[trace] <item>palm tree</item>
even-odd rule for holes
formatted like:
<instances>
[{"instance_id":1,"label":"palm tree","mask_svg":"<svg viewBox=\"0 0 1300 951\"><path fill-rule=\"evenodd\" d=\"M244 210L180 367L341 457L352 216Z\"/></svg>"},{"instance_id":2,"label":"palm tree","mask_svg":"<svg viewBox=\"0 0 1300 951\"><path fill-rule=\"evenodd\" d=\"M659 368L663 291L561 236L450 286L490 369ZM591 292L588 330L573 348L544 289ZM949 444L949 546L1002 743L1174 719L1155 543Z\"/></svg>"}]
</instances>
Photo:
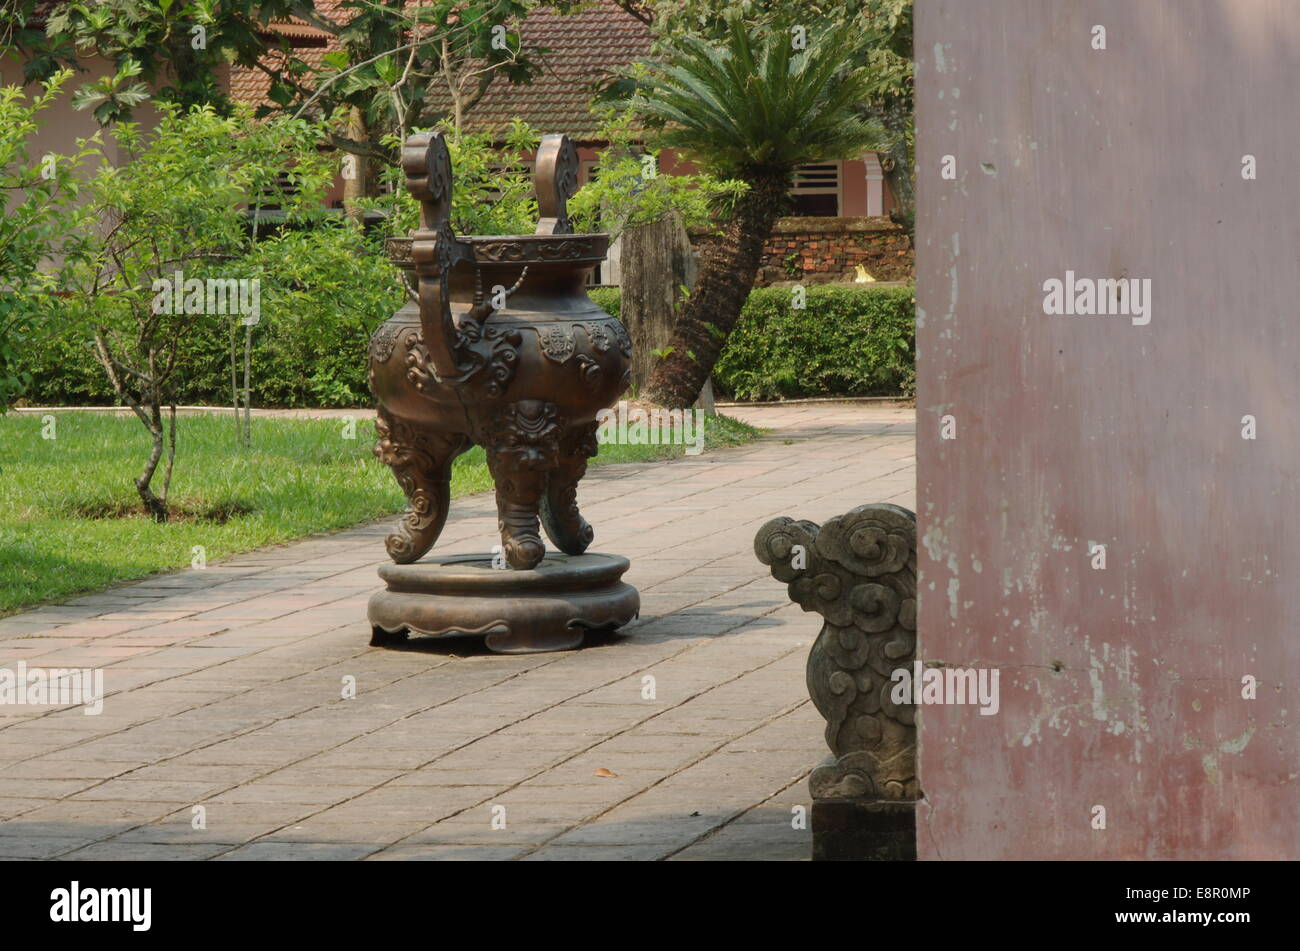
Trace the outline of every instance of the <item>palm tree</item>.
<instances>
[{"instance_id":1,"label":"palm tree","mask_svg":"<svg viewBox=\"0 0 1300 951\"><path fill-rule=\"evenodd\" d=\"M630 104L647 123L658 129L657 144L679 149L705 169L723 178L741 179L748 187L738 198L720 236L705 250L694 288L677 316L671 345L652 371L645 396L659 405L684 408L695 401L740 314L755 279L765 243L778 216L784 211L795 170L802 164L857 156L882 140L879 126L859 116L859 104L868 98L871 78L852 23L808 28L769 23L751 30L737 17L731 17L723 39L713 42L689 35L671 42L663 62L650 64Z\"/></svg>"}]
</instances>

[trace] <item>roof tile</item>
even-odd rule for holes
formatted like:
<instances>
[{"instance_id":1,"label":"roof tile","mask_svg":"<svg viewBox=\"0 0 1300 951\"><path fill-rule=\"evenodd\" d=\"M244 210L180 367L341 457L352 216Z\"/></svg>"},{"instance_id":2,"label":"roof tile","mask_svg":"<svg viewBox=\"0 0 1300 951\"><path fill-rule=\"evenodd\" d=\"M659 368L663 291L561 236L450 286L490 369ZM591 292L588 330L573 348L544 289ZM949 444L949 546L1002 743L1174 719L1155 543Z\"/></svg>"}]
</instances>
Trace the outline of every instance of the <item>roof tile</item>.
<instances>
[{"instance_id":1,"label":"roof tile","mask_svg":"<svg viewBox=\"0 0 1300 951\"><path fill-rule=\"evenodd\" d=\"M493 83L466 120L467 131L503 132L516 117L542 132L566 132L579 141L593 141L599 125L588 104L598 87L614 78L621 69L650 53L651 34L645 25L607 0L599 0L567 15L542 10L529 16L519 28L526 48L545 50L537 59L542 69L531 84L514 84L499 80ZM231 96L238 100L265 104L271 80L262 69L236 66L231 71ZM348 10L339 6L344 0L315 0L318 11L336 21L348 18ZM314 66L319 66L322 55L337 47L331 37L324 47L299 47L298 54ZM307 36L306 24L296 20L281 31L292 41ZM437 86L431 92L435 104L439 102Z\"/></svg>"}]
</instances>

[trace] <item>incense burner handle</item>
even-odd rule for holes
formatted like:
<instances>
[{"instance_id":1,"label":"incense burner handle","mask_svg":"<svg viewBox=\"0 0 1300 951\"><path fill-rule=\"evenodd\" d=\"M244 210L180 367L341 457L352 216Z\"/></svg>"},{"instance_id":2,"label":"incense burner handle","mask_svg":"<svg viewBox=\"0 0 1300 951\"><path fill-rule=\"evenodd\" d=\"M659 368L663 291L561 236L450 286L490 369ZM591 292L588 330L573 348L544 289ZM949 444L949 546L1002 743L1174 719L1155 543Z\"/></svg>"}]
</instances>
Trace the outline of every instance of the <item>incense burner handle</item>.
<instances>
[{"instance_id":1,"label":"incense burner handle","mask_svg":"<svg viewBox=\"0 0 1300 951\"><path fill-rule=\"evenodd\" d=\"M577 150L566 134L548 134L543 136L536 156L534 184L540 218L535 233L540 235L573 233L572 225L567 215L567 202L577 190L579 162Z\"/></svg>"},{"instance_id":2,"label":"incense burner handle","mask_svg":"<svg viewBox=\"0 0 1300 951\"><path fill-rule=\"evenodd\" d=\"M433 369L440 380L452 382L462 378L466 368L461 366L457 354L458 333L451 313L449 279L452 268L462 261L472 261L472 251L455 237L450 224L452 170L449 152L441 132L414 134L407 139L402 151L402 165L407 189L420 205L420 223L412 238L411 252L415 272L423 338Z\"/></svg>"}]
</instances>

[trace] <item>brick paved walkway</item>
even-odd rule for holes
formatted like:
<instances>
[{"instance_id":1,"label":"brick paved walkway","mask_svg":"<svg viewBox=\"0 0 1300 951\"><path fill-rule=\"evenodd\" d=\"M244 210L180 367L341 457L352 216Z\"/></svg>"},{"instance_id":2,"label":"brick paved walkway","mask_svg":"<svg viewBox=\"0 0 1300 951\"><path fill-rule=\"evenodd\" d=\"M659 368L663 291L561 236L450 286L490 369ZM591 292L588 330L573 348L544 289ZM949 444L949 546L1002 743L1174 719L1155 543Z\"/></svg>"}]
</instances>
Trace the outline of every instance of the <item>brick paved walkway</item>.
<instances>
[{"instance_id":1,"label":"brick paved walkway","mask_svg":"<svg viewBox=\"0 0 1300 951\"><path fill-rule=\"evenodd\" d=\"M792 806L807 803L805 776L825 752L820 718L807 699L803 668L819 619L794 607L752 554L753 533L768 518L784 514L819 522L867 501L914 505L913 411L859 405L815 404L727 411L773 432L757 444L664 464L607 466L592 470L580 489L584 512L597 529L597 549L631 557L628 579L642 593L642 617L623 632L575 653L492 656L471 639L414 642L407 650L370 649L365 615L387 522L249 554L0 620L0 667L103 667L108 695L98 717L74 708L0 707L0 858L139 859L804 859L810 852L810 833L792 827ZM495 541L495 510L489 494L456 500L439 551L483 551ZM343 699L345 678L355 678L355 699ZM653 677L654 699L642 698L647 677Z\"/></svg>"}]
</instances>

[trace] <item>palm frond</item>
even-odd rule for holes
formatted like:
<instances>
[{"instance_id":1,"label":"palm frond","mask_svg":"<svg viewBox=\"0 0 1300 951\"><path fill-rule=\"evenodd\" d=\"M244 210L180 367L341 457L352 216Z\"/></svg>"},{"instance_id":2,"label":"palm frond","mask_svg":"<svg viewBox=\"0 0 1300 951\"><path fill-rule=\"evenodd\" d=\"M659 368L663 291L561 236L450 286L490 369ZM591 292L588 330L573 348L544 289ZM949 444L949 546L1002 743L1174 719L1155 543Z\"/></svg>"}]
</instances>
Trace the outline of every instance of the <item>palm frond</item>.
<instances>
[{"instance_id":1,"label":"palm frond","mask_svg":"<svg viewBox=\"0 0 1300 951\"><path fill-rule=\"evenodd\" d=\"M874 79L868 59L862 52L851 24L810 29L806 49L795 50L788 26L778 23L751 25L734 16L724 39L713 43L691 35L677 40L663 63L650 63L631 103L635 110L659 128L660 145L679 148L713 172L727 176L776 171L791 174L799 164L855 156L882 143L883 129L860 117L860 104L868 99Z\"/></svg>"}]
</instances>

